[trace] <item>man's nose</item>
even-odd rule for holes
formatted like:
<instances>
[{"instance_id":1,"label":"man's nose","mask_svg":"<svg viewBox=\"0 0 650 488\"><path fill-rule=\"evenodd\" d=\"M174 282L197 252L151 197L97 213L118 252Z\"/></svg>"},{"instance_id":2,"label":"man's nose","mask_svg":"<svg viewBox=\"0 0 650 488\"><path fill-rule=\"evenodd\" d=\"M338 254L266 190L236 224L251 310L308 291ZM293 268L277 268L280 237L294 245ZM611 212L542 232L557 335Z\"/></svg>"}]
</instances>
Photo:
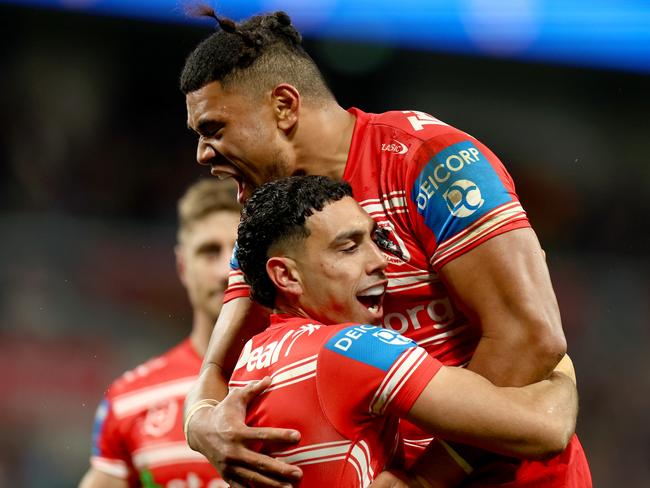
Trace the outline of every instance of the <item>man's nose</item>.
<instances>
[{"instance_id":1,"label":"man's nose","mask_svg":"<svg viewBox=\"0 0 650 488\"><path fill-rule=\"evenodd\" d=\"M202 141L197 144L197 151L196 158L198 163L202 165L210 165L212 160L216 158L217 154L217 150L210 144Z\"/></svg>"},{"instance_id":2,"label":"man's nose","mask_svg":"<svg viewBox=\"0 0 650 488\"><path fill-rule=\"evenodd\" d=\"M219 280L225 280L227 281L230 270L230 263L231 253L223 252L215 264L214 271L215 274Z\"/></svg>"},{"instance_id":3,"label":"man's nose","mask_svg":"<svg viewBox=\"0 0 650 488\"><path fill-rule=\"evenodd\" d=\"M388 265L388 262L384 254L374 242L371 245L371 250L372 256L370 262L370 272L384 271Z\"/></svg>"}]
</instances>

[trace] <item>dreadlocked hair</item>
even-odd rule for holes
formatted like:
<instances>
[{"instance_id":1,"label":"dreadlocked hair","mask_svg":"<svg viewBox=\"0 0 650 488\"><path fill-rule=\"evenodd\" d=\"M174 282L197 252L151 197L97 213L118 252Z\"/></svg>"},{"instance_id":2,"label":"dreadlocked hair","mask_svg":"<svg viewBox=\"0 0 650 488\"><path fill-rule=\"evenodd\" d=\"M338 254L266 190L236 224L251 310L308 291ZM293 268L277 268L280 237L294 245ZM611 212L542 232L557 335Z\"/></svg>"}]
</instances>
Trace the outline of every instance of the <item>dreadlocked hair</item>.
<instances>
[{"instance_id":1,"label":"dreadlocked hair","mask_svg":"<svg viewBox=\"0 0 650 488\"><path fill-rule=\"evenodd\" d=\"M240 23L218 15L211 7L200 6L194 9L194 14L213 18L217 21L218 30L202 41L187 58L180 79L180 89L185 94L195 91L214 81L219 81L224 88L237 84L244 84L256 91L266 90L281 83L287 83L295 86L303 95L322 96L332 96L317 66L302 46L302 37L292 24L290 17L283 11L253 17Z\"/></svg>"}]
</instances>

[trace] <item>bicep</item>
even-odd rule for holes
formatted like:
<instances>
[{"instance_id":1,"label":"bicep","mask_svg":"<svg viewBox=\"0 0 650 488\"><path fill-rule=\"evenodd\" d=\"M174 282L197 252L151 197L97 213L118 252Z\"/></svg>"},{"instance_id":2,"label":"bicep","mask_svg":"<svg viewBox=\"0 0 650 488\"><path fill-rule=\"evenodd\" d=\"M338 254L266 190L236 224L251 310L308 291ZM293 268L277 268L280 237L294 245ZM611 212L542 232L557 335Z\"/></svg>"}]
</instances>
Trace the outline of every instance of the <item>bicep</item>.
<instances>
[{"instance_id":1,"label":"bicep","mask_svg":"<svg viewBox=\"0 0 650 488\"><path fill-rule=\"evenodd\" d=\"M563 354L566 346L557 303L543 253L535 234L529 227L510 231L492 238L442 267L441 275L456 303L470 319L481 326L482 340L470 367L499 384L526 384L546 377Z\"/></svg>"},{"instance_id":2,"label":"bicep","mask_svg":"<svg viewBox=\"0 0 650 488\"><path fill-rule=\"evenodd\" d=\"M105 473L93 468L90 468L83 477L78 488L128 488L129 486L127 481Z\"/></svg>"}]
</instances>

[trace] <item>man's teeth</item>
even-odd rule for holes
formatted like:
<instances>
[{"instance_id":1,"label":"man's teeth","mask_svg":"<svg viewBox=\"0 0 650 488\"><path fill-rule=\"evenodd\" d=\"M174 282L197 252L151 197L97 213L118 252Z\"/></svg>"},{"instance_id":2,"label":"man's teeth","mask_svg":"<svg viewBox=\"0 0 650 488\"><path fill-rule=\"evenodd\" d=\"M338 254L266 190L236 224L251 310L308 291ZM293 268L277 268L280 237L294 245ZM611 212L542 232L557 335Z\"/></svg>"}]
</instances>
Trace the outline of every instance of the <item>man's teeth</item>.
<instances>
[{"instance_id":1,"label":"man's teeth","mask_svg":"<svg viewBox=\"0 0 650 488\"><path fill-rule=\"evenodd\" d=\"M379 305L377 304L375 304L368 307L366 308L372 313L377 313L379 310Z\"/></svg>"},{"instance_id":2,"label":"man's teeth","mask_svg":"<svg viewBox=\"0 0 650 488\"><path fill-rule=\"evenodd\" d=\"M358 296L378 296L384 293L384 285L377 285L373 287L365 290L358 294Z\"/></svg>"}]
</instances>

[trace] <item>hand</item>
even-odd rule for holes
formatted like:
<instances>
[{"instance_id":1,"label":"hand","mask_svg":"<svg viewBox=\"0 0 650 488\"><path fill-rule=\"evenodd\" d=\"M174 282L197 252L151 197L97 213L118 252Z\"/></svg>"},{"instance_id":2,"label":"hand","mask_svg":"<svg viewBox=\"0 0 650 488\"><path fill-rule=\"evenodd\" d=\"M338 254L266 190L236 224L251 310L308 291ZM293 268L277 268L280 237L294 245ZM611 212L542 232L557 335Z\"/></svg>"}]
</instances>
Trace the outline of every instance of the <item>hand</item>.
<instances>
[{"instance_id":1,"label":"hand","mask_svg":"<svg viewBox=\"0 0 650 488\"><path fill-rule=\"evenodd\" d=\"M230 391L221 403L214 407L201 409L193 415L188 426L188 440L191 448L202 453L215 467L232 488L248 486L249 481L257 487L272 488L291 487L291 482L298 482L303 475L300 469L251 450L246 446L253 441L295 443L300 439L300 433L294 430L274 428L249 428L245 423L247 405L271 384L270 378L266 377L262 380L234 390Z\"/></svg>"}]
</instances>

